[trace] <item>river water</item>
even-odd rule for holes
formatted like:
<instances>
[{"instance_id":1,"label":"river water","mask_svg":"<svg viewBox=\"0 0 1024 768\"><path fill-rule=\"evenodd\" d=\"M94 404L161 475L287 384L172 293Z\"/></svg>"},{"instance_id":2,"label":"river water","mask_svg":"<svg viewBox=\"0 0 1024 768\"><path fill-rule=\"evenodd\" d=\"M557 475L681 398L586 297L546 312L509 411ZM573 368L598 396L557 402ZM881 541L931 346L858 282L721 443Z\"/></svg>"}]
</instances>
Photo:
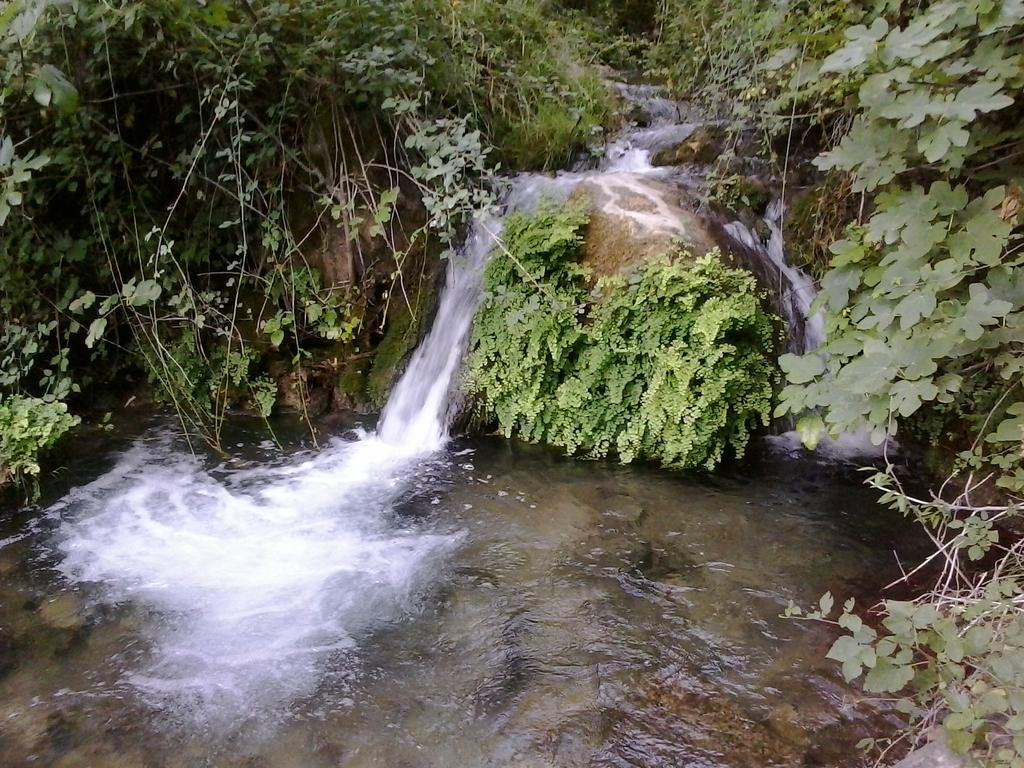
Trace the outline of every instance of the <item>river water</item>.
<instances>
[{"instance_id":1,"label":"river water","mask_svg":"<svg viewBox=\"0 0 1024 768\"><path fill-rule=\"evenodd\" d=\"M562 458L547 450L497 439L456 440L443 451L396 461L374 439L347 432L317 452L292 438L284 449L259 440L259 424L237 423L236 460L192 456L160 421L143 429L129 425L68 457L58 483L75 489L45 510L27 510L6 519L0 556L0 746L4 766L465 766L859 766L855 741L887 726L888 716L843 684L823 655L833 637L829 629L778 618L790 599L811 604L828 588L838 596L873 596L898 570L891 542L907 538L898 520L876 506L856 475L835 464L761 451L740 467L706 478Z\"/></svg>"},{"instance_id":2,"label":"river water","mask_svg":"<svg viewBox=\"0 0 1024 768\"><path fill-rule=\"evenodd\" d=\"M823 592L872 599L899 571L892 542L908 541L907 526L879 507L844 462L762 447L742 464L708 478L562 458L549 451L495 438L450 439L449 425L459 366L480 294L480 273L500 231L500 219L480 218L451 262L434 326L412 358L377 425L352 425L314 451L288 421L275 424L280 444L268 442L262 423L233 422L230 460L189 451L169 420L123 421L113 433L78 438L40 507L0 516L0 761L4 766L316 768L323 766L436 768L613 766L719 768L863 765L854 743L887 728L890 713L858 698L823 657L834 637L830 629L779 618L790 600L812 605ZM676 171L652 168L650 152L692 130L667 102L651 99L654 126L625 134L590 172L516 179L507 205L528 208L544 193L564 196L583 180L609 179L649 200L653 226L664 227L664 181Z\"/></svg>"}]
</instances>

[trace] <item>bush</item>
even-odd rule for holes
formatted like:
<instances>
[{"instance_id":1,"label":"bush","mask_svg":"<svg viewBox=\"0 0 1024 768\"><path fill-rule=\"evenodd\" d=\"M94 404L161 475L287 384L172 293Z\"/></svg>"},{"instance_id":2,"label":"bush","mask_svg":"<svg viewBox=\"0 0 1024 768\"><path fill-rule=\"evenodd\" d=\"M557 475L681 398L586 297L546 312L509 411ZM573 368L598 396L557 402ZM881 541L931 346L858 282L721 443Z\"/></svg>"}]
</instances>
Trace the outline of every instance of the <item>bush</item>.
<instances>
[{"instance_id":1,"label":"bush","mask_svg":"<svg viewBox=\"0 0 1024 768\"><path fill-rule=\"evenodd\" d=\"M496 253L486 273L487 294L476 321L469 365L470 391L477 396L484 419L495 422L506 436L517 434L530 441L545 442L591 458L615 455L624 462L650 458L670 468L715 467L728 449L741 456L751 429L767 424L772 402L773 323L761 308L752 276L723 266L715 254L696 260L681 252L646 265L627 278L604 279L588 294L586 269L578 262L586 213L576 206L560 210L548 207L531 217L515 215L507 220L503 251Z\"/></svg>"},{"instance_id":2,"label":"bush","mask_svg":"<svg viewBox=\"0 0 1024 768\"><path fill-rule=\"evenodd\" d=\"M0 393L70 398L99 371L111 378L142 367L163 397L176 405L187 427L215 442L232 389L245 394L279 356L300 366L316 349L363 355L375 341L386 297L402 275L408 280L451 242L472 210L489 202L496 143L508 142L505 160L528 165L557 165L587 142L607 113L608 96L583 61L578 37L539 0L306 0L300 3L157 0L90 3L14 0L0 14L0 253ZM244 359L248 382L234 380Z\"/></svg>"},{"instance_id":3,"label":"bush","mask_svg":"<svg viewBox=\"0 0 1024 768\"><path fill-rule=\"evenodd\" d=\"M78 423L78 418L68 413L67 407L64 403L33 398L15 396L0 400L0 486L12 480L22 481L28 477L34 478L40 471L39 457L42 452L51 447L69 430Z\"/></svg>"}]
</instances>

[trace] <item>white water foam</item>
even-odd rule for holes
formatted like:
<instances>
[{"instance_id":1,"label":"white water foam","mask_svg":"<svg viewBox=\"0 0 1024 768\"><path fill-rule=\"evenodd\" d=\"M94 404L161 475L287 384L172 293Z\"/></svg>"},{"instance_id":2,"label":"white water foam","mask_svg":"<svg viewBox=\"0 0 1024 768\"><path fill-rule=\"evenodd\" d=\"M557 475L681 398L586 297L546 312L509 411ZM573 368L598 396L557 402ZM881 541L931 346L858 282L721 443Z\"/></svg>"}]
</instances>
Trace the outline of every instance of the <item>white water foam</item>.
<instances>
[{"instance_id":1,"label":"white water foam","mask_svg":"<svg viewBox=\"0 0 1024 768\"><path fill-rule=\"evenodd\" d=\"M304 463L269 471L246 470L219 481L168 439L140 442L102 479L73 493L52 511L65 517L56 541L62 560L59 569L70 582L95 586L104 603L131 602L152 616L143 630L152 646L143 665L126 671L124 679L149 702L177 718L212 728L282 717L295 702L314 691L333 662L344 657L360 633L411 610L422 587L437 573L439 560L458 544L459 536L434 534L402 526L389 511L422 460L372 436L356 442L338 441Z\"/></svg>"},{"instance_id":2,"label":"white water foam","mask_svg":"<svg viewBox=\"0 0 1024 768\"><path fill-rule=\"evenodd\" d=\"M725 231L752 252L758 254L774 267L780 279L778 290L782 309L790 331L790 340L801 339L800 346L789 351L801 353L811 352L818 348L824 340L824 320L821 313L812 311L812 305L817 295L817 290L809 275L786 262L782 226L784 208L782 199L776 199L769 205L764 217L764 222L770 234L767 242L763 242L752 230L737 220L725 225ZM793 333L797 329L801 329L802 333Z\"/></svg>"},{"instance_id":3,"label":"white water foam","mask_svg":"<svg viewBox=\"0 0 1024 768\"><path fill-rule=\"evenodd\" d=\"M152 647L143 667L126 672L125 679L153 705L206 727L233 727L250 720L282 717L296 701L314 692L335 659L346 655L362 632L410 610L421 587L437 573L437 561L456 546L461 536L433 534L402 526L392 512L393 506L447 442L450 394L480 296L481 270L500 230L498 221L481 217L460 253L451 260L435 323L395 389L382 416L379 435L363 434L354 442L338 441L304 461L274 468L233 472L218 479L167 439L138 443L109 474L73 493L51 510L63 520L57 535L61 572L73 584L94 586L106 603L130 602L157 616L145 629Z\"/></svg>"}]
</instances>

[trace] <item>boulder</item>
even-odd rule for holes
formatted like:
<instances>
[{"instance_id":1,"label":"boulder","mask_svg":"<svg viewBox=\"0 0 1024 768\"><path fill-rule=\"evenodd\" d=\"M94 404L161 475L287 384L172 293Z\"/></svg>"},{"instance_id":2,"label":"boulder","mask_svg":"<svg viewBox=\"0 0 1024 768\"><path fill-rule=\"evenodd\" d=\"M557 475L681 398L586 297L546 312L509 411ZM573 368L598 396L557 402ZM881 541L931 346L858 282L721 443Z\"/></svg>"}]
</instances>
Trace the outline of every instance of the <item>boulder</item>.
<instances>
[{"instance_id":1,"label":"boulder","mask_svg":"<svg viewBox=\"0 0 1024 768\"><path fill-rule=\"evenodd\" d=\"M722 131L714 126L705 125L699 128L683 141L677 144L660 150L653 155L652 164L658 167L682 165L691 163L708 164L714 162L722 152Z\"/></svg>"},{"instance_id":2,"label":"boulder","mask_svg":"<svg viewBox=\"0 0 1024 768\"><path fill-rule=\"evenodd\" d=\"M965 764L964 760L952 752L941 738L932 741L920 748L915 750L902 760L892 767L894 768L962 768Z\"/></svg>"},{"instance_id":3,"label":"boulder","mask_svg":"<svg viewBox=\"0 0 1024 768\"><path fill-rule=\"evenodd\" d=\"M54 629L74 632L82 628L85 622L81 606L77 598L69 593L64 593L43 602L38 610L41 620L50 627Z\"/></svg>"},{"instance_id":4,"label":"boulder","mask_svg":"<svg viewBox=\"0 0 1024 768\"><path fill-rule=\"evenodd\" d=\"M711 232L698 215L681 204L680 191L671 185L643 175L630 173L610 173L581 182L569 200L587 200L591 207L591 215L585 234L583 263L590 268L595 278L626 272L639 265L663 255L677 246L681 246L696 256L704 255L715 247Z\"/></svg>"}]
</instances>

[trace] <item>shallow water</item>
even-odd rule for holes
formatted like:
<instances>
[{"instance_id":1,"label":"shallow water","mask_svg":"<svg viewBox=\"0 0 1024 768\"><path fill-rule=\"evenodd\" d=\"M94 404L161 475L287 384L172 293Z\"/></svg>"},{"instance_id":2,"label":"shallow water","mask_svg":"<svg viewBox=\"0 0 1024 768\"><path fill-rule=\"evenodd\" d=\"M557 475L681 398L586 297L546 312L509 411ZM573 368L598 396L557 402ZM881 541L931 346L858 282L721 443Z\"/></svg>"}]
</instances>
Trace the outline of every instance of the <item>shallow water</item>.
<instances>
[{"instance_id":1,"label":"shallow water","mask_svg":"<svg viewBox=\"0 0 1024 768\"><path fill-rule=\"evenodd\" d=\"M233 451L242 459L195 458L159 424L134 441L108 435L67 460L62 482L76 490L44 508L5 515L0 552L0 752L4 766L438 766L856 766L864 763L852 746L865 735L887 727L889 715L860 700L822 657L832 639L829 629L778 618L790 599L812 604L824 590L871 599L898 572L892 543L908 539L906 526L876 506L856 475L830 464L769 454L711 479L562 458L548 451L497 439L456 442L437 455L397 457L371 435L347 433L315 452L296 439L280 450L237 423Z\"/></svg>"}]
</instances>

